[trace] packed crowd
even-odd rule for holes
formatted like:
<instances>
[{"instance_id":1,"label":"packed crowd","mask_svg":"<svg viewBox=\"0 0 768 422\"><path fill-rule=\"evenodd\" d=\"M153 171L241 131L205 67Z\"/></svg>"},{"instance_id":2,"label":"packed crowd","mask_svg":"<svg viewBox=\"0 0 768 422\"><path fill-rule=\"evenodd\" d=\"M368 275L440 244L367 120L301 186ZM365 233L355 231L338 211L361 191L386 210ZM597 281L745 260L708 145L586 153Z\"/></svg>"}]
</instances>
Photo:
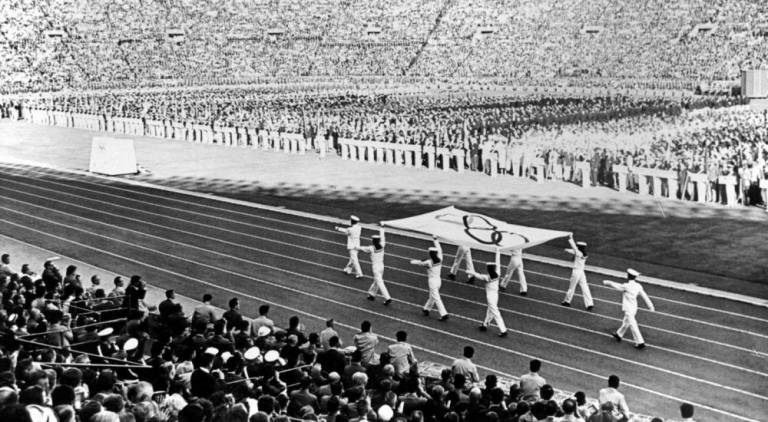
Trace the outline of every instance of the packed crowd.
<instances>
[{"instance_id":1,"label":"packed crowd","mask_svg":"<svg viewBox=\"0 0 768 422\"><path fill-rule=\"evenodd\" d=\"M308 332L296 315L283 328L269 317L270 305L262 305L256 318L250 319L241 314L238 298L231 299L223 315L211 305L213 297L207 293L194 309L183 309L172 290L166 291L166 299L152 307L146 303L147 287L139 275L131 277L127 287L119 276L111 288L102 284L98 275L92 276L87 287L75 266L70 265L62 275L53 259L46 261L39 276L27 263L17 268L7 253L0 258L0 290L3 299L0 314L0 417L6 422L178 422L363 421L510 421L615 422L632 415L620 387L620 379L612 374L606 387L598 391L599 407L588 402L583 391L559 402L552 400L556 390L539 374L542 362L531 360L529 371L507 390L500 388L497 376L489 375L482 381L472 360L475 352L471 346L434 380L419 375L417 357L405 331L397 331L394 344L381 345L369 321L364 322L345 348L331 318L321 332ZM693 406L682 404L681 417L693 417Z\"/></svg>"},{"instance_id":2,"label":"packed crowd","mask_svg":"<svg viewBox=\"0 0 768 422\"><path fill-rule=\"evenodd\" d=\"M0 84L8 89L48 89L108 82L143 83L171 78L197 80L252 76L350 75L500 76L548 81L555 77L570 77L591 85L593 80L632 85L635 80L684 81L687 87L700 81L735 80L741 70L766 66L765 22L768 12L764 2L753 0L723 1L687 0L682 2L584 1L530 0L512 3L496 0L431 0L415 3L403 0L384 1L323 0L319 1L275 0L212 2L201 0L111 0L93 4L60 0L16 0L0 3Z\"/></svg>"},{"instance_id":3,"label":"packed crowd","mask_svg":"<svg viewBox=\"0 0 768 422\"><path fill-rule=\"evenodd\" d=\"M212 127L246 127L265 134L299 133L311 148L321 138L338 150L340 139L364 140L463 150L467 163L449 162L451 167L466 166L469 170L490 172L491 168L503 175L526 176L531 164L542 164L547 179L571 181L588 176L592 185L616 186L618 182L613 166L677 171L679 185L671 196L694 199L688 173L706 173L710 184L707 200L722 203L726 197L717 186L718 176L734 175L738 178L740 203L746 204L766 204L766 195L760 181L767 178L766 114L750 110L731 97L638 98L621 96L582 98L537 93L488 95L383 94L329 90L321 93L264 86L247 88L220 88L91 93L47 96L25 101L24 107L106 116L200 124ZM589 162L591 171L588 175L579 174L574 167L576 162ZM636 190L639 184L634 174L625 188Z\"/></svg>"}]
</instances>

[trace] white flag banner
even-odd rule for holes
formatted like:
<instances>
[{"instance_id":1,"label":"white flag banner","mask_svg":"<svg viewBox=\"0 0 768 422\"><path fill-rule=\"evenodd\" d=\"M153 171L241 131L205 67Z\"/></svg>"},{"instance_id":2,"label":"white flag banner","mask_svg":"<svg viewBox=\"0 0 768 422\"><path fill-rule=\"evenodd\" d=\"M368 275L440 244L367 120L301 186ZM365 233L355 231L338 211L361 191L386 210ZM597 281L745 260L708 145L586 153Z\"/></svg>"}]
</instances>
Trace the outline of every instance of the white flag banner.
<instances>
[{"instance_id":1,"label":"white flag banner","mask_svg":"<svg viewBox=\"0 0 768 422\"><path fill-rule=\"evenodd\" d=\"M384 225L389 227L427 234L435 234L447 242L491 251L497 247L503 250L522 249L541 244L556 239L570 236L571 232L549 230L511 224L482 214L463 211L452 206L424 214L401 219L384 221Z\"/></svg>"}]
</instances>

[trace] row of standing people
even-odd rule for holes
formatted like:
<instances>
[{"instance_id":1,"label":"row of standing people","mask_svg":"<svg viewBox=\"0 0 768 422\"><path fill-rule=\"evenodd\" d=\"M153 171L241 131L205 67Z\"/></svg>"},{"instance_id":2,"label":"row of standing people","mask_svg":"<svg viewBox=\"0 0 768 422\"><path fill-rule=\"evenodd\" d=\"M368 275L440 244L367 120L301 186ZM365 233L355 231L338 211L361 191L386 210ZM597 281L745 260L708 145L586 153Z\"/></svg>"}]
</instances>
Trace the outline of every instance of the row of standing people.
<instances>
[{"instance_id":1,"label":"row of standing people","mask_svg":"<svg viewBox=\"0 0 768 422\"><path fill-rule=\"evenodd\" d=\"M477 281L483 283L486 295L487 311L480 330L487 331L491 323L495 322L499 330L499 337L507 337L508 331L498 306L499 290L505 290L516 272L520 286L519 294L527 297L528 291L525 275L521 248L512 250L506 273L502 277L501 270L501 250L496 248L494 261L486 263L486 271L481 273L475 270L471 249L460 244L448 275L449 279L454 280L463 262L468 284L473 284ZM371 246L361 246L360 241L362 229L359 218L352 215L348 227L335 226L336 230L345 234L347 238L346 245L350 259L342 271L359 279L364 277L358 256L359 252L369 253L372 265L373 283L369 286L367 300L374 301L377 295L383 296L385 307L392 303L392 298L384 281L385 232L382 224L377 235L371 236ZM642 298L649 309L655 312L655 307L638 280L640 273L630 267L626 272L627 281L623 284L604 279L603 284L622 292L622 311L624 315L622 324L612 336L620 342L627 330L631 330L636 348L642 349L646 346L635 317L638 309L638 297ZM433 309L437 310L440 321L446 321L450 316L440 296L442 281L443 253L439 236L433 235L433 246L428 249L428 259L412 259L410 264L426 268L428 289L428 298L422 309L423 315L428 316ZM577 287L581 290L586 310L591 312L594 308L594 303L586 276L586 263L588 255L586 242L576 242L571 234L568 240L570 248L564 250L573 256L572 271L567 292L561 305L569 308Z\"/></svg>"}]
</instances>

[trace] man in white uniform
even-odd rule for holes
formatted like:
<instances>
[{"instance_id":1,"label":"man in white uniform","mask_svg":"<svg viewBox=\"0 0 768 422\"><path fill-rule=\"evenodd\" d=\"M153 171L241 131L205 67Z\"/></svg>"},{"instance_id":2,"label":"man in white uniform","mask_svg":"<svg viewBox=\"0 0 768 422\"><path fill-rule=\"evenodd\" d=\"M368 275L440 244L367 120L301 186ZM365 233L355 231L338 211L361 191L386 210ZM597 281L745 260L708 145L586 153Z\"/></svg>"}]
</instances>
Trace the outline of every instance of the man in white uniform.
<instances>
[{"instance_id":1,"label":"man in white uniform","mask_svg":"<svg viewBox=\"0 0 768 422\"><path fill-rule=\"evenodd\" d=\"M392 301L383 279L384 263L384 256L385 236L383 227L380 227L379 234L371 237L372 242L372 246L361 247L357 247L358 251L366 252L370 253L371 257L373 278L373 282L368 291L368 295L367 299L373 301L377 293L381 293L385 300L384 305L389 305Z\"/></svg>"},{"instance_id":2,"label":"man in white uniform","mask_svg":"<svg viewBox=\"0 0 768 422\"><path fill-rule=\"evenodd\" d=\"M584 304L587 311L592 311L594 305L592 296L586 279L585 270L585 265L587 257L587 246L586 242L581 242L575 243L572 234L569 238L570 249L565 249L565 251L574 255L574 259L572 273L570 280L570 284L562 305L567 307L571 306L571 301L574 295L577 284L580 288L584 299Z\"/></svg>"},{"instance_id":3,"label":"man in white uniform","mask_svg":"<svg viewBox=\"0 0 768 422\"><path fill-rule=\"evenodd\" d=\"M358 279L363 277L362 271L358 259L358 248L360 244L361 227L359 218L353 215L350 217L351 223L349 228L345 228L337 226L334 229L347 235L347 247L349 254L349 260L343 271L347 274L351 274L354 269L355 275Z\"/></svg>"},{"instance_id":4,"label":"man in white uniform","mask_svg":"<svg viewBox=\"0 0 768 422\"><path fill-rule=\"evenodd\" d=\"M500 283L500 288L504 291L512 278L515 271L518 272L520 287L519 294L522 296L527 296L527 284L523 266L522 249L514 249L509 252L511 253L509 265L508 265L506 274Z\"/></svg>"},{"instance_id":5,"label":"man in white uniform","mask_svg":"<svg viewBox=\"0 0 768 422\"><path fill-rule=\"evenodd\" d=\"M428 316L431 309L436 307L440 315L440 320L444 321L448 319L448 314L440 297L439 292L441 285L442 251L437 235L433 235L433 240L434 246L428 249L430 259L424 260L411 260L410 264L417 265L427 268L428 283L429 291L429 297L423 308L424 315Z\"/></svg>"},{"instance_id":6,"label":"man in white uniform","mask_svg":"<svg viewBox=\"0 0 768 422\"><path fill-rule=\"evenodd\" d=\"M465 263L465 271L468 276L467 284L474 284L474 276L471 275L475 272L471 250L468 246L459 245L457 251L454 261L450 270L448 278L451 280L456 280L456 275L463 260Z\"/></svg>"},{"instance_id":7,"label":"man in white uniform","mask_svg":"<svg viewBox=\"0 0 768 422\"><path fill-rule=\"evenodd\" d=\"M495 257L495 262L486 263L488 274L468 273L477 279L485 283L485 288L487 303L487 312L483 324L479 327L480 331L487 331L488 326L494 319L500 331L499 337L507 337L508 331L498 308L499 288L499 274L498 270L500 266L500 252L497 247Z\"/></svg>"},{"instance_id":8,"label":"man in white uniform","mask_svg":"<svg viewBox=\"0 0 768 422\"><path fill-rule=\"evenodd\" d=\"M629 328L635 341L637 349L643 349L645 346L644 340L640 331L635 317L638 309L637 297L640 296L651 311L655 311L655 307L641 285L636 280L640 273L631 268L627 270L627 282L622 284L605 279L602 283L622 292L622 310L624 314L622 325L613 336L617 341L621 341L623 336Z\"/></svg>"}]
</instances>

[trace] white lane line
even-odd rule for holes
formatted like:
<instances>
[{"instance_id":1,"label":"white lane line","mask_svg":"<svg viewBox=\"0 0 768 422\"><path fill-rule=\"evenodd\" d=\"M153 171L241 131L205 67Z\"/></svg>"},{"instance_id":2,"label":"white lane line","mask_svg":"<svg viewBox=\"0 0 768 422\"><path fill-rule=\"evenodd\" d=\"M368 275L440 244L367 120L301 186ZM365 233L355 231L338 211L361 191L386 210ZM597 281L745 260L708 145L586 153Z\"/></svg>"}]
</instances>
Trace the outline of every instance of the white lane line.
<instances>
[{"instance_id":1,"label":"white lane line","mask_svg":"<svg viewBox=\"0 0 768 422\"><path fill-rule=\"evenodd\" d=\"M22 171L55 176L61 179L74 181L100 187L108 187L114 189L188 205L192 205L249 217L282 223L329 233L336 233L326 228L258 215L245 213L225 208L221 208L205 204L157 195L111 185L98 184L85 180L68 177L55 173L37 171L22 167ZM190 192L164 186L152 185L148 183L129 179L117 179L103 177L107 180L114 182L158 190L163 189L182 195L194 197L200 196L212 200L221 202L230 199L196 192ZM250 207L275 213L286 213L301 218L338 224L340 219L324 216L248 202ZM659 296L650 296L655 300L664 301L682 306L698 308L706 311L722 313L737 317L755 320L768 323L767 319L683 301L671 299ZM46 182L68 186L75 189L115 196L128 200L138 201L117 195L113 195L100 191L96 191L47 180ZM661 286L668 288L702 294L706 293L691 291L690 286L683 283L671 282L687 288L678 288L670 286ZM598 283L590 283L594 288L609 291L611 289ZM404 248L421 251L419 248L404 244L390 243ZM726 300L741 300L732 297L730 292L720 292ZM567 278L545 273L536 273L543 276L556 279L567 279ZM616 275L608 275L603 271L598 273L616 279ZM543 261L535 258L536 262L546 265ZM82 174L85 176L96 177L91 174ZM765 306L762 304L749 303L758 306ZM246 201L230 200L237 203ZM709 292L708 296L717 296ZM221 219L215 215L210 217ZM19 167L11 165L14 169ZM373 230L378 230L374 226Z\"/></svg>"},{"instance_id":2,"label":"white lane line","mask_svg":"<svg viewBox=\"0 0 768 422\"><path fill-rule=\"evenodd\" d=\"M276 219L203 204L195 202L166 197L120 187L112 184L106 185L63 176L60 172L105 180L114 183L174 193L195 198L204 198L212 201L228 203L249 208L276 213L280 213L310 220L327 222L331 224L339 224L345 221L337 218L234 199L217 195L180 189L132 179L108 177L70 169L56 169L43 164L19 164L7 163L10 167L24 171L52 176L65 180L69 180L100 187L108 187L114 189L185 204L198 206L245 216L288 224L325 232L333 231L320 227L293 222L283 219ZM739 302L761 307L768 307L768 300L738 294L695 285L647 277L646 282L670 289ZM653 299L677 304L681 306L693 307L712 312L717 312L768 323L767 319L683 301L657 296L651 296ZM527 254L529 260L539 263L571 268L568 262L556 259ZM588 265L587 271L614 278L621 278L621 272ZM416 234L397 231L402 237L421 238ZM29 165L50 169L46 172L29 169ZM597 289L611 290L601 284L591 284ZM408 245L398 244L402 247L417 250L421 249ZM541 272L545 277L562 278ZM377 230L377 227L363 225L367 229ZM78 189L88 190L89 189L72 187Z\"/></svg>"},{"instance_id":3,"label":"white lane line","mask_svg":"<svg viewBox=\"0 0 768 422\"><path fill-rule=\"evenodd\" d=\"M21 194L40 198L50 202L55 202L97 213L142 224L197 237L243 249L251 250L334 270L339 268L323 264L277 253L264 249L256 248L245 244L233 242L189 231L105 211L101 209L92 208L6 187L4 188ZM768 356L768 353L763 352L717 341L647 325L643 325L643 327L704 342L734 349L753 355L762 356ZM688 354L681 351L666 348L656 345L656 347L669 352L699 359L764 376L768 375L754 370L714 360L701 356ZM327 255L340 259L347 260L346 255L341 255L288 243L254 235L249 236L260 240ZM558 321L545 319L529 314L509 310L507 311L524 316L538 319L605 336L610 336L601 332L565 324ZM145 211L130 209L133 211L162 217L187 223L211 228L215 227L192 221ZM127 230L146 235L146 233L108 224L64 211L48 209L50 211ZM617 322L622 319L576 309L579 312ZM528 298L528 300L562 310L561 306L540 300ZM388 280L388 284L402 286L406 288L420 290L410 285ZM17 198L10 200L41 208L46 208ZM423 273L402 270L396 267L387 267L421 277ZM482 290L482 287L453 282L468 288ZM96 200L92 201L124 209L124 207ZM444 294L443 296L456 298L456 300L466 300L459 297ZM67 195L89 200L89 198L72 194ZM224 231L240 235L240 232L226 230ZM370 263L365 258L360 261ZM514 294L509 296L518 299ZM44 188L37 189L48 190Z\"/></svg>"},{"instance_id":4,"label":"white lane line","mask_svg":"<svg viewBox=\"0 0 768 422\"><path fill-rule=\"evenodd\" d=\"M274 283L251 276L241 275L219 268L210 266L215 270L232 274L250 280L270 285L302 295L380 317L459 339L465 340L507 353L511 353L527 359L537 359L537 356L530 355L479 340L455 334L451 332L427 326L422 322L412 321L373 311L367 308L356 306L350 304ZM204 285L263 302L272 303L272 301L243 292L181 274L118 254L97 248L20 224L9 221L6 223L84 248L89 249L149 268ZM654 395L678 402L686 401L700 408L748 422L761 422L756 420L719 409L690 400L681 398L630 383L624 382L623 385ZM538 359L554 366L599 379L604 380L605 376L545 359ZM276 303L276 306L298 313L322 320L327 319L314 315L302 310L284 306ZM154 251L164 255L170 255L159 251ZM444 355L438 352L434 352L437 355ZM421 350L432 351L425 348ZM108 238L107 236L98 236Z\"/></svg>"},{"instance_id":5,"label":"white lane line","mask_svg":"<svg viewBox=\"0 0 768 422\"><path fill-rule=\"evenodd\" d=\"M6 180L8 182L78 198L121 208L132 209L130 210L177 220L243 236L264 240L264 238L250 234L245 231L241 232L213 226L142 210L138 208L135 209L113 203L75 194L42 187L38 185L11 180ZM327 243L337 245L337 242L332 242L325 239L295 233L225 218L168 206L153 204L157 207L194 215L210 219L214 219L251 228L256 228ZM743 329L692 318L656 311L655 313L662 316L737 332L753 336L768 338L767 335ZM88 189L73 187L73 188L93 193L105 195L144 204L140 201L111 194L93 191ZM542 289L562 294L561 290L532 283L530 285ZM619 306L621 303L595 297L595 302L601 302ZM389 256L406 260L413 258L390 253ZM399 269L401 271L414 274L421 274L412 271ZM502 293L503 296L514 296L507 293ZM8 188L17 192L28 193ZM444 268L450 268L446 264Z\"/></svg>"},{"instance_id":6,"label":"white lane line","mask_svg":"<svg viewBox=\"0 0 768 422\"><path fill-rule=\"evenodd\" d=\"M508 330L512 332L542 340L562 346L571 348L603 357L620 361L627 364L638 366L719 388L750 396L759 399L768 401L768 397L736 388L717 383L652 365L639 362L554 339L509 328ZM125 244L133 247L166 256L170 258L219 271L243 278L251 278L248 275L203 263L136 244L132 242L122 240L58 222L45 218L26 214L20 211L0 206L0 209L19 214L25 215L30 218L42 221L112 241ZM239 260L285 273L345 289L363 293L366 291L359 289L355 289L349 286L329 281L324 279L238 258L234 258L228 255L187 244L170 240L157 236L138 233L144 236L155 238L189 248L196 249L221 256L227 258ZM421 309L421 305L396 299L394 300ZM280 288L285 288L281 284L269 282L263 282L269 285ZM136 231L105 223L100 223L105 225L128 231ZM461 318L478 323L483 321L457 315Z\"/></svg>"}]
</instances>

